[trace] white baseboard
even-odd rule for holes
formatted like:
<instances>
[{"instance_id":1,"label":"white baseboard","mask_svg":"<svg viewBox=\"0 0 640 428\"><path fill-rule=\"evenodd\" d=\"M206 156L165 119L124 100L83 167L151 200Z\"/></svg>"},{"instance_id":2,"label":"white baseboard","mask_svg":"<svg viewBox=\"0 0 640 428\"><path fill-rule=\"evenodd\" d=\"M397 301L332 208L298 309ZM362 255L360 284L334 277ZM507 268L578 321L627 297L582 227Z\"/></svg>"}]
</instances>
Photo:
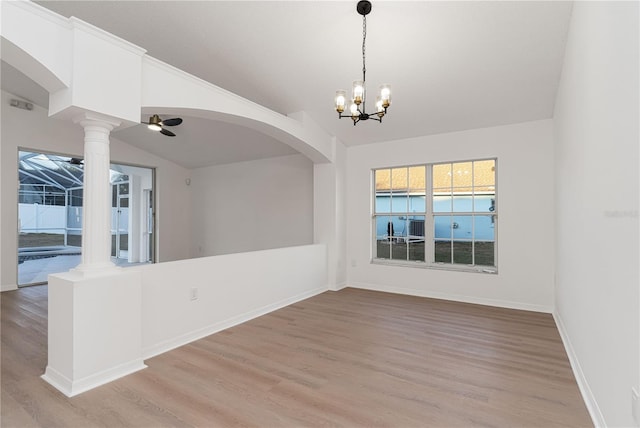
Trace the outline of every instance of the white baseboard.
<instances>
[{"instance_id":1,"label":"white baseboard","mask_svg":"<svg viewBox=\"0 0 640 428\"><path fill-rule=\"evenodd\" d=\"M469 296L465 296L406 288L374 284L356 283L348 283L348 287L376 291L430 298L468 303L497 307L522 310L545 313L552 313L554 309L550 306L529 304L525 303L500 300Z\"/></svg>"},{"instance_id":2,"label":"white baseboard","mask_svg":"<svg viewBox=\"0 0 640 428\"><path fill-rule=\"evenodd\" d=\"M347 286L346 282L343 282L330 287L329 286L329 290L332 291L339 291L347 287Z\"/></svg>"},{"instance_id":3,"label":"white baseboard","mask_svg":"<svg viewBox=\"0 0 640 428\"><path fill-rule=\"evenodd\" d=\"M147 367L144 363L142 359L137 359L78 380L72 380L62 374L51 366L47 366L45 373L40 377L67 396L72 397L81 393L97 387L135 372Z\"/></svg>"},{"instance_id":4,"label":"white baseboard","mask_svg":"<svg viewBox=\"0 0 640 428\"><path fill-rule=\"evenodd\" d=\"M194 341L248 321L300 301L314 296L323 292L328 291L327 287L319 287L299 294L245 313L190 332L154 345L143 348L142 354L144 359L150 358L163 353L187 344Z\"/></svg>"},{"instance_id":5,"label":"white baseboard","mask_svg":"<svg viewBox=\"0 0 640 428\"><path fill-rule=\"evenodd\" d=\"M568 336L567 332L560 315L554 311L553 316L570 362L571 367L577 382L580 391L593 423L596 428L602 427L606 427L606 423L595 398L590 388L582 370L579 361Z\"/></svg>"},{"instance_id":6,"label":"white baseboard","mask_svg":"<svg viewBox=\"0 0 640 428\"><path fill-rule=\"evenodd\" d=\"M0 292L11 291L17 290L18 288L16 284L5 284L1 286L0 287Z\"/></svg>"},{"instance_id":7,"label":"white baseboard","mask_svg":"<svg viewBox=\"0 0 640 428\"><path fill-rule=\"evenodd\" d=\"M40 377L44 380L60 391L67 396L70 397L72 396L72 386L73 382L68 378L50 366L47 366L45 373Z\"/></svg>"}]
</instances>

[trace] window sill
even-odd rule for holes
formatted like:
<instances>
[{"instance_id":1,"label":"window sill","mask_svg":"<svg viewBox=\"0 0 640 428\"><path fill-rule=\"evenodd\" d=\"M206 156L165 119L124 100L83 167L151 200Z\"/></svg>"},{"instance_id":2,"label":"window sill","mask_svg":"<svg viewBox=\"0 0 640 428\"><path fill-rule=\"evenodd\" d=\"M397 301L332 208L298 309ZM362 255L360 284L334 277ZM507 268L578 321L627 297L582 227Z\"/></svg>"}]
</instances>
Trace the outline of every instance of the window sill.
<instances>
[{"instance_id":1,"label":"window sill","mask_svg":"<svg viewBox=\"0 0 640 428\"><path fill-rule=\"evenodd\" d=\"M428 263L417 261L396 261L385 259L373 259L369 262L372 264L390 266L409 267L413 268L441 270L461 272L465 272L489 274L498 274L498 271L496 267L488 266L455 265L442 263Z\"/></svg>"}]
</instances>

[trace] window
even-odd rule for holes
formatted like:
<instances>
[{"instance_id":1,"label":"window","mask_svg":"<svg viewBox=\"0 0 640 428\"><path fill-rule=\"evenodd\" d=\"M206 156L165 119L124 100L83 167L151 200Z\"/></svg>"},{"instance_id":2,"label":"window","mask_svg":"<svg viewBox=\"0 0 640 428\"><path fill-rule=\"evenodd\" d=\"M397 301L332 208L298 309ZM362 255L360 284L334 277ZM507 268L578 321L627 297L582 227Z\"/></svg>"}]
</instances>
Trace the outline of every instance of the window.
<instances>
[{"instance_id":1,"label":"window","mask_svg":"<svg viewBox=\"0 0 640 428\"><path fill-rule=\"evenodd\" d=\"M374 222L376 239L376 258L383 259L409 261L425 261L425 244L426 188L426 166L419 166L377 170L375 174L376 189Z\"/></svg>"},{"instance_id":2,"label":"window","mask_svg":"<svg viewBox=\"0 0 640 428\"><path fill-rule=\"evenodd\" d=\"M374 200L373 209L374 261L378 262L430 267L441 267L466 270L479 270L495 272L496 262L496 185L495 181L496 159L488 159L460 162L453 162L374 170Z\"/></svg>"}]
</instances>

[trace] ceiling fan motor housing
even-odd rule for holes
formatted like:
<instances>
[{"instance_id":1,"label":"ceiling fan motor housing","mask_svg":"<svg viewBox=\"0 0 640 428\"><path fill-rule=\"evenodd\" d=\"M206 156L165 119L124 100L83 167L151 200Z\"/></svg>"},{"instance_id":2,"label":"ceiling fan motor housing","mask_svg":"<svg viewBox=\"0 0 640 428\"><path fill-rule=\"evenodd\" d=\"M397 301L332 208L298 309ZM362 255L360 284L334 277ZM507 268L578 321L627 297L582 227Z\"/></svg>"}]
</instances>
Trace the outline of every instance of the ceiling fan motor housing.
<instances>
[{"instance_id":1,"label":"ceiling fan motor housing","mask_svg":"<svg viewBox=\"0 0 640 428\"><path fill-rule=\"evenodd\" d=\"M149 129L155 131L159 132L164 135L174 137L175 135L174 133L164 128L164 126L175 126L179 125L184 121L180 118L174 118L163 120L156 114L149 117L149 122L141 122L147 124Z\"/></svg>"}]
</instances>

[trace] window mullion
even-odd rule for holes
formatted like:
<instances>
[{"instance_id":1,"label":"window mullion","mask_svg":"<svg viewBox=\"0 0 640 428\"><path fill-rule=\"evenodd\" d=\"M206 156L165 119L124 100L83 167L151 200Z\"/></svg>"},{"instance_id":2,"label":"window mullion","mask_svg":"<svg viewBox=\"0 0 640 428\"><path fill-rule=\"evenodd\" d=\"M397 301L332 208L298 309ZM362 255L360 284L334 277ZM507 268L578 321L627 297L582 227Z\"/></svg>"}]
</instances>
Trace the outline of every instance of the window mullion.
<instances>
[{"instance_id":1,"label":"window mullion","mask_svg":"<svg viewBox=\"0 0 640 428\"><path fill-rule=\"evenodd\" d=\"M471 213L472 229L471 249L472 261L472 265L476 266L475 265L475 235L476 237L475 230L476 223L475 218L475 213Z\"/></svg>"},{"instance_id":2,"label":"window mullion","mask_svg":"<svg viewBox=\"0 0 640 428\"><path fill-rule=\"evenodd\" d=\"M425 262L431 265L435 262L434 253L435 255L434 232L435 228L434 224L433 205L433 170L432 172L433 165L431 164L426 166L426 176L425 195L426 201L425 208L426 206L425 219L425 250Z\"/></svg>"},{"instance_id":3,"label":"window mullion","mask_svg":"<svg viewBox=\"0 0 640 428\"><path fill-rule=\"evenodd\" d=\"M371 192L370 213L372 213L370 230L371 242L370 256L371 260L372 260L378 257L377 250L377 221L376 200L377 196L376 181L376 172L377 171L373 170L370 175L370 190Z\"/></svg>"},{"instance_id":4,"label":"window mullion","mask_svg":"<svg viewBox=\"0 0 640 428\"><path fill-rule=\"evenodd\" d=\"M494 206L493 217L494 231L493 240L494 244L493 248L494 252L494 266L498 266L497 250L498 236L498 221L497 216L499 208L498 199L498 162L494 160L494 173L493 190Z\"/></svg>"},{"instance_id":5,"label":"window mullion","mask_svg":"<svg viewBox=\"0 0 640 428\"><path fill-rule=\"evenodd\" d=\"M393 168L391 168L389 174L389 210L391 214L393 211L393 201L394 197L393 192L394 187L393 182ZM394 245L392 233L388 233L389 238L389 260L394 260L393 253L394 248L393 245ZM393 222L393 215L389 215L387 222Z\"/></svg>"},{"instance_id":6,"label":"window mullion","mask_svg":"<svg viewBox=\"0 0 640 428\"><path fill-rule=\"evenodd\" d=\"M405 189L406 201L405 206L405 210L406 214L404 215L405 219L405 223L404 227L405 233L404 232L405 238L405 260L408 261L409 259L409 247L410 249L409 240L409 222L410 200L410 191L409 193L410 185L410 180L411 180L409 168L407 166L406 171L406 176L407 184Z\"/></svg>"},{"instance_id":7,"label":"window mullion","mask_svg":"<svg viewBox=\"0 0 640 428\"><path fill-rule=\"evenodd\" d=\"M451 203L450 224L450 256L451 264L454 264L454 241L453 237L454 233L454 220L453 222L454 216L453 212L454 192L454 164L450 162L450 186L449 191L451 199Z\"/></svg>"},{"instance_id":8,"label":"window mullion","mask_svg":"<svg viewBox=\"0 0 640 428\"><path fill-rule=\"evenodd\" d=\"M471 230L471 264L475 267L475 235L476 237L475 230L476 223L475 218L476 207L475 205L476 201L475 194L475 162L471 162L471 223L472 221Z\"/></svg>"},{"instance_id":9,"label":"window mullion","mask_svg":"<svg viewBox=\"0 0 640 428\"><path fill-rule=\"evenodd\" d=\"M410 234L409 226L409 215L408 211L405 217L405 258L408 262L409 258L409 247L410 249L409 240L409 232ZM408 198L409 200L408 192L407 193L407 205L409 202Z\"/></svg>"}]
</instances>

